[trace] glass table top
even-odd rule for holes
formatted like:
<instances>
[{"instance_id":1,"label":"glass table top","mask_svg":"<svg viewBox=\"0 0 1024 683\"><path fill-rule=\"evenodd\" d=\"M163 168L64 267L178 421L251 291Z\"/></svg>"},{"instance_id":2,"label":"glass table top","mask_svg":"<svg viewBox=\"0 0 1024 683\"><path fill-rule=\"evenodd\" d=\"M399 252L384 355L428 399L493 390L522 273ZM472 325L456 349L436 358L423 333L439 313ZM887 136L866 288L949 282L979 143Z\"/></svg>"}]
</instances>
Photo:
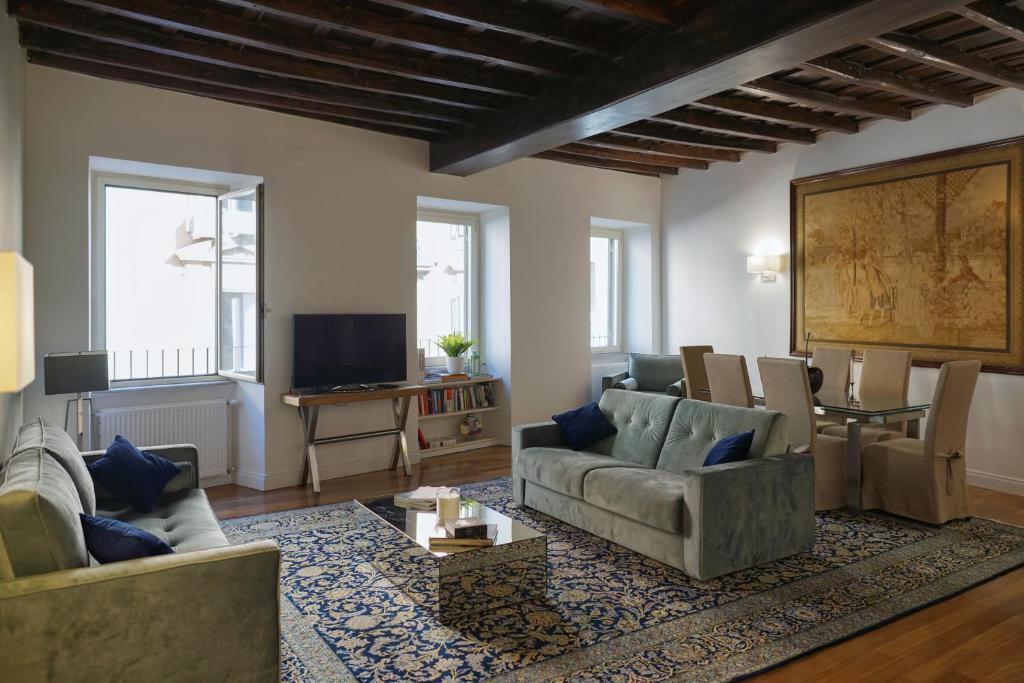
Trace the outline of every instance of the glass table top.
<instances>
[{"instance_id":1,"label":"glass table top","mask_svg":"<svg viewBox=\"0 0 1024 683\"><path fill-rule=\"evenodd\" d=\"M429 540L431 536L444 536L443 526L439 528L436 511L415 510L395 505L393 495L370 500L360 504L375 515L397 529L424 549L429 550ZM477 517L487 524L497 525L497 534L494 545L499 546L526 540L543 537L543 534L469 498L463 497L460 501L459 518ZM431 551L434 555L443 556L444 552Z\"/></svg>"},{"instance_id":2,"label":"glass table top","mask_svg":"<svg viewBox=\"0 0 1024 683\"><path fill-rule=\"evenodd\" d=\"M830 392L822 390L812 397L815 408L821 411L855 417L867 417L892 415L922 411L930 408L930 401L917 401L899 396L880 396L860 397L852 399L844 392ZM752 391L756 400L763 402L764 393L761 386L753 386Z\"/></svg>"}]
</instances>

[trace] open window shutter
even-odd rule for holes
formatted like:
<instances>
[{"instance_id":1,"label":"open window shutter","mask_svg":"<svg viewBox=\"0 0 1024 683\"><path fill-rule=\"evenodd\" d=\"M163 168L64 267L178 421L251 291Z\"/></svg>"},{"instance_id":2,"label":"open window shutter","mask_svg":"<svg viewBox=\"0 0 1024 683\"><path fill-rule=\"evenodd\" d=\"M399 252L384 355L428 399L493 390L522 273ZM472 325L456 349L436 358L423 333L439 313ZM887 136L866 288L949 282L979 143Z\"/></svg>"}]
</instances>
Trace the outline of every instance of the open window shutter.
<instances>
[{"instance_id":1,"label":"open window shutter","mask_svg":"<svg viewBox=\"0 0 1024 683\"><path fill-rule=\"evenodd\" d=\"M218 370L221 375L245 381L262 382L262 346L264 314L262 265L263 259L263 214L262 185L256 185L218 196L217 273L217 316Z\"/></svg>"}]
</instances>

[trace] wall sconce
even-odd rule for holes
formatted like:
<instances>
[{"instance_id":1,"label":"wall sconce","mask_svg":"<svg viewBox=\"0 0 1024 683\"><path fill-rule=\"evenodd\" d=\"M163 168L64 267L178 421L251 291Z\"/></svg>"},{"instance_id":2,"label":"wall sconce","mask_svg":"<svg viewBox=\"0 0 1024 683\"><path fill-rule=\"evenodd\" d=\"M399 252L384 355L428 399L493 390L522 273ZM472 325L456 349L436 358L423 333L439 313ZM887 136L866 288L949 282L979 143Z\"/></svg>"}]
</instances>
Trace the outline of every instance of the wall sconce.
<instances>
[{"instance_id":1,"label":"wall sconce","mask_svg":"<svg viewBox=\"0 0 1024 683\"><path fill-rule=\"evenodd\" d=\"M763 255L759 256L748 256L746 262L746 272L752 274L760 274L762 282L774 282L781 269L781 262L782 260L780 255Z\"/></svg>"}]
</instances>

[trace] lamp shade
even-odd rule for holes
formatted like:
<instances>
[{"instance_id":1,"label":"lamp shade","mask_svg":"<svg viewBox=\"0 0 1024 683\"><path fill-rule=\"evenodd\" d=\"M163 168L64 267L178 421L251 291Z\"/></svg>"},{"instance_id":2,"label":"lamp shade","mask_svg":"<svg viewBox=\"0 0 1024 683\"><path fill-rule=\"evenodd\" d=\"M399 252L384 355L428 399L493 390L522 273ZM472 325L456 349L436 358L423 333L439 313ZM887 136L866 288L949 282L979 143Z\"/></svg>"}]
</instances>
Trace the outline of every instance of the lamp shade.
<instances>
[{"instance_id":1,"label":"lamp shade","mask_svg":"<svg viewBox=\"0 0 1024 683\"><path fill-rule=\"evenodd\" d=\"M109 390L108 352L104 350L47 354L44 358L44 389L46 395L95 392Z\"/></svg>"},{"instance_id":2,"label":"lamp shade","mask_svg":"<svg viewBox=\"0 0 1024 683\"><path fill-rule=\"evenodd\" d=\"M3 250L0 254L0 393L18 392L35 379L33 292L33 268L18 252Z\"/></svg>"},{"instance_id":3,"label":"lamp shade","mask_svg":"<svg viewBox=\"0 0 1024 683\"><path fill-rule=\"evenodd\" d=\"M760 256L748 256L746 262L746 272L752 274L756 274L770 272L779 272L781 269L781 256L777 255L762 255Z\"/></svg>"}]
</instances>

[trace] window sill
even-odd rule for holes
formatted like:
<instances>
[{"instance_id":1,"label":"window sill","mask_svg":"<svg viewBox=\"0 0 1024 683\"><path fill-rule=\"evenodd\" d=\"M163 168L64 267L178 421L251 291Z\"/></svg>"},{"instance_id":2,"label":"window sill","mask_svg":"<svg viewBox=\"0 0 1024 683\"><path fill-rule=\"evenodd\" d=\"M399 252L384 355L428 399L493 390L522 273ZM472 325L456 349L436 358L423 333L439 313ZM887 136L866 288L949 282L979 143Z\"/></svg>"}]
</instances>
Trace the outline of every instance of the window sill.
<instances>
[{"instance_id":1,"label":"window sill","mask_svg":"<svg viewBox=\"0 0 1024 683\"><path fill-rule=\"evenodd\" d=\"M219 377L208 379L198 379L190 381L157 383L147 384L130 384L118 385L112 384L110 388L105 392L93 392L96 393L114 393L150 390L187 389L192 389L200 387L231 385L235 384L234 380Z\"/></svg>"}]
</instances>

